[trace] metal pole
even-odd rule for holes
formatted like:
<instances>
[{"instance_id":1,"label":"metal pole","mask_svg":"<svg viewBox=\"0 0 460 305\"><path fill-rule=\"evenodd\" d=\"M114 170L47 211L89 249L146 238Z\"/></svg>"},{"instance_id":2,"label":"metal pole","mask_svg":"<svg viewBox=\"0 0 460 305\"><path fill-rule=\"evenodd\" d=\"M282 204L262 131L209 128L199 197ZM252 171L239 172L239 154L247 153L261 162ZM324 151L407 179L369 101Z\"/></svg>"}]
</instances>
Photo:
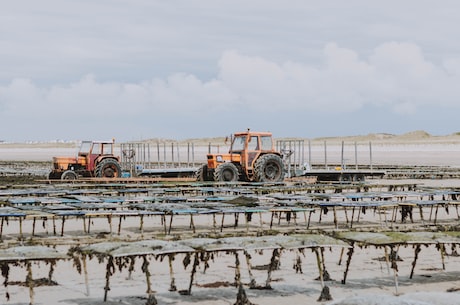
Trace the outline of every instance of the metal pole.
<instances>
[{"instance_id":1,"label":"metal pole","mask_svg":"<svg viewBox=\"0 0 460 305\"><path fill-rule=\"evenodd\" d=\"M344 141L342 141L341 146L341 170L345 169L344 168Z\"/></svg>"},{"instance_id":2,"label":"metal pole","mask_svg":"<svg viewBox=\"0 0 460 305\"><path fill-rule=\"evenodd\" d=\"M160 144L157 140L157 162L159 168L160 166Z\"/></svg>"},{"instance_id":3,"label":"metal pole","mask_svg":"<svg viewBox=\"0 0 460 305\"><path fill-rule=\"evenodd\" d=\"M371 142L369 142L370 158L370 169L372 172L373 168L372 155L372 146Z\"/></svg>"},{"instance_id":4,"label":"metal pole","mask_svg":"<svg viewBox=\"0 0 460 305\"><path fill-rule=\"evenodd\" d=\"M164 141L163 146L163 151L164 159L163 161L165 169L166 167L166 144Z\"/></svg>"},{"instance_id":5,"label":"metal pole","mask_svg":"<svg viewBox=\"0 0 460 305\"><path fill-rule=\"evenodd\" d=\"M148 164L148 168L151 168L151 158L150 143L147 143L148 155L148 161L147 159L148 163L146 164Z\"/></svg>"},{"instance_id":6,"label":"metal pole","mask_svg":"<svg viewBox=\"0 0 460 305\"><path fill-rule=\"evenodd\" d=\"M190 144L188 141L187 146L187 167L190 167Z\"/></svg>"},{"instance_id":7,"label":"metal pole","mask_svg":"<svg viewBox=\"0 0 460 305\"><path fill-rule=\"evenodd\" d=\"M358 170L358 164L357 149L357 142L354 143L355 149L355 169Z\"/></svg>"},{"instance_id":8,"label":"metal pole","mask_svg":"<svg viewBox=\"0 0 460 305\"><path fill-rule=\"evenodd\" d=\"M325 168L326 170L328 166L327 165L327 145L325 140L324 142L324 158Z\"/></svg>"},{"instance_id":9,"label":"metal pole","mask_svg":"<svg viewBox=\"0 0 460 305\"><path fill-rule=\"evenodd\" d=\"M301 164L302 166L305 161L305 153L304 140L302 140L301 143L298 144L301 145L302 155L300 162L300 166Z\"/></svg>"},{"instance_id":10,"label":"metal pole","mask_svg":"<svg viewBox=\"0 0 460 305\"><path fill-rule=\"evenodd\" d=\"M147 166L145 166L146 164L146 154L145 143L143 143L142 146L142 163L144 168Z\"/></svg>"},{"instance_id":11,"label":"metal pole","mask_svg":"<svg viewBox=\"0 0 460 305\"><path fill-rule=\"evenodd\" d=\"M309 162L309 166L311 167L312 166L311 149L311 142L312 141L308 140L308 148L309 160L308 158Z\"/></svg>"},{"instance_id":12,"label":"metal pole","mask_svg":"<svg viewBox=\"0 0 460 305\"><path fill-rule=\"evenodd\" d=\"M291 171L292 167L291 169L292 166L291 161L291 157L289 157L288 168L288 178L291 178ZM289 141L289 151L292 151L292 141ZM295 160L295 150L294 152L294 162Z\"/></svg>"},{"instance_id":13,"label":"metal pole","mask_svg":"<svg viewBox=\"0 0 460 305\"><path fill-rule=\"evenodd\" d=\"M180 147L178 142L176 143L177 155L178 167L182 166L181 165L180 154Z\"/></svg>"},{"instance_id":14,"label":"metal pole","mask_svg":"<svg viewBox=\"0 0 460 305\"><path fill-rule=\"evenodd\" d=\"M194 143L192 143L192 160L193 168L195 166L195 162L194 147Z\"/></svg>"}]
</instances>

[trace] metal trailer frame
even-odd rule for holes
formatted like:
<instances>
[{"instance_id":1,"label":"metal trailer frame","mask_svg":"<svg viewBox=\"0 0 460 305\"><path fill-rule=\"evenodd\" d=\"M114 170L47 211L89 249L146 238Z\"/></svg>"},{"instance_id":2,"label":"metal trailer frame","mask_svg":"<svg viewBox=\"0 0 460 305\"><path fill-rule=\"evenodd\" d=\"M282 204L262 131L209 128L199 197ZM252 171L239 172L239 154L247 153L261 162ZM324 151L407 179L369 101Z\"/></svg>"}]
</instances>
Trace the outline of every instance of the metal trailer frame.
<instances>
[{"instance_id":1,"label":"metal trailer frame","mask_svg":"<svg viewBox=\"0 0 460 305\"><path fill-rule=\"evenodd\" d=\"M169 172L172 175L184 173L185 174L194 173L199 163L195 160L195 150L194 143L190 143L180 144L179 142L169 141L162 142L158 141L153 143L149 142L135 142L121 143L120 147L121 165L123 170L129 173L131 177L135 176L152 175L168 175ZM185 156L181 154L185 149Z\"/></svg>"}]
</instances>

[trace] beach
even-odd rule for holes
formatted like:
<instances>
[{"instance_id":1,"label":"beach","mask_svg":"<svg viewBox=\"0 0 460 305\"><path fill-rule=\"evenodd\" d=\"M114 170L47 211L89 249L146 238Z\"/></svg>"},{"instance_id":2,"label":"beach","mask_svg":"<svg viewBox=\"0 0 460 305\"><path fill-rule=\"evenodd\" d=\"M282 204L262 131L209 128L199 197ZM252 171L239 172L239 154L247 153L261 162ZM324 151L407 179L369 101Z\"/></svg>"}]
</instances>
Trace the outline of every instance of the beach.
<instances>
[{"instance_id":1,"label":"beach","mask_svg":"<svg viewBox=\"0 0 460 305\"><path fill-rule=\"evenodd\" d=\"M355 247L346 282L342 284L346 265L346 258L341 247L324 247L324 264L330 276L330 280L320 281L316 254L311 247L302 251L282 250L279 257L279 267L271 273L270 289L249 289L252 278L262 287L267 281L267 265L271 261L272 250L251 251L253 269L249 269L240 253L240 279L248 300L253 304L270 304L289 303L293 304L364 305L384 304L389 305L458 305L460 294L460 258L454 249L448 248L443 255L434 245L422 246L412 279L410 275L414 259L414 244L398 247L397 271L385 258L385 248L375 246ZM209 266L200 263L197 267L190 296L178 292L189 289L191 265L184 269L184 254L177 254L173 266L177 290L170 291L171 275L167 261L151 257L149 268L152 291L148 293L146 277L141 260L136 261L133 272L128 272L127 268L114 270L110 283L107 301L103 300L106 283L106 266L94 256L87 260L87 274L77 272L74 260L58 260L53 271L53 280L58 285L34 287L33 304L87 305L92 304L149 304L147 296L153 293L158 304L236 304L238 289L234 284L236 275L235 256L233 252L221 251L208 261ZM328 139L326 164L341 163L342 141L348 143L344 150L348 164L352 167L358 150L359 162L396 166L411 165L460 167L460 141L456 138L421 138L417 133L414 137L395 140L361 139L355 144L356 139ZM18 146L2 144L0 148L0 161L50 161L53 155L73 155L77 150L71 146ZM25 265L11 266L8 287L0 287L0 304L30 304L30 287L10 283L25 281L27 274ZM410 184L439 188L460 189L460 180L455 179L389 180L371 179L370 184ZM317 164L325 163L323 139L312 141L310 160ZM66 237L76 245L82 245L76 237L84 234L78 221L68 221ZM103 232L108 241L118 240L119 236L107 233L107 225L104 219L93 219L94 234ZM122 237L139 239L138 223L128 219L123 228ZM31 266L35 279L48 276L50 266L43 262L35 262ZM332 300L317 301L326 285L329 289ZM177 225L187 227L189 219L178 217ZM16 230L10 223L4 230L5 237ZM212 224L209 217L202 221L195 224L204 227ZM146 224L144 239L155 235ZM24 224L24 232L32 232L30 221ZM325 222L332 222L331 213L323 216ZM36 234L47 237L42 227ZM61 245L56 248L65 252L69 248ZM5 238L3 245L16 243ZM268 226L269 218L261 225ZM178 232L174 239L182 238ZM235 231L227 230L229 236ZM294 269L301 265L301 271ZM368 140L374 140L370 146ZM444 217L453 217L451 213Z\"/></svg>"}]
</instances>

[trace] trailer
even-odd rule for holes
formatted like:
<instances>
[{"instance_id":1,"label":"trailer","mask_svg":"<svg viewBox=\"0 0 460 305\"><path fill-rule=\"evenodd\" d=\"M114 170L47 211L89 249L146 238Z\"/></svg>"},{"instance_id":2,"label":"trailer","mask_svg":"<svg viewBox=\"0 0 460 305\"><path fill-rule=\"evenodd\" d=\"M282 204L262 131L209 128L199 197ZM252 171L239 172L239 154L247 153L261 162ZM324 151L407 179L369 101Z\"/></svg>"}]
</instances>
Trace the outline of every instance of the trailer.
<instances>
[{"instance_id":1,"label":"trailer","mask_svg":"<svg viewBox=\"0 0 460 305\"><path fill-rule=\"evenodd\" d=\"M367 177L378 178L382 178L386 174L384 171L356 170L312 170L304 172L302 176L307 177L316 177L316 181L321 182L329 181L348 182L361 182L365 181Z\"/></svg>"},{"instance_id":2,"label":"trailer","mask_svg":"<svg viewBox=\"0 0 460 305\"><path fill-rule=\"evenodd\" d=\"M339 146L340 150L335 152L336 158L335 162L341 162L331 164L331 156L326 141L324 143L324 149L322 153L324 157L322 164L317 157L316 162L312 165L313 155L310 141L298 140L277 140L276 146L278 150L282 152L285 160L287 170L286 175L287 178L300 177L315 177L317 182L364 182L368 177L377 178L381 178L386 175L385 171L374 169L372 163L372 146L369 142L369 151L368 164L358 163L358 147L355 141L351 149L345 150L345 143L343 140ZM346 153L354 156L354 164L347 164Z\"/></svg>"},{"instance_id":3,"label":"trailer","mask_svg":"<svg viewBox=\"0 0 460 305\"><path fill-rule=\"evenodd\" d=\"M121 165L125 176L134 177L188 178L194 178L201 167L207 160L207 155L227 153L228 149L225 144L208 144L189 142L179 142L170 140L160 141L153 142L129 142L120 144ZM346 150L343 141L341 148L336 145L335 151L324 143L324 152L320 151L312 152L310 141L300 140L281 139L276 141L275 148L282 158L284 165L285 178L304 177L316 177L316 181L351 182L364 182L368 177L381 178L386 175L385 171L374 169L372 165L372 150L369 142L369 157L362 158L358 164L358 150L355 142L354 149L354 162L352 162L353 149L348 146ZM321 163L321 155L324 155L324 159ZM311 164L314 159L315 163Z\"/></svg>"}]
</instances>

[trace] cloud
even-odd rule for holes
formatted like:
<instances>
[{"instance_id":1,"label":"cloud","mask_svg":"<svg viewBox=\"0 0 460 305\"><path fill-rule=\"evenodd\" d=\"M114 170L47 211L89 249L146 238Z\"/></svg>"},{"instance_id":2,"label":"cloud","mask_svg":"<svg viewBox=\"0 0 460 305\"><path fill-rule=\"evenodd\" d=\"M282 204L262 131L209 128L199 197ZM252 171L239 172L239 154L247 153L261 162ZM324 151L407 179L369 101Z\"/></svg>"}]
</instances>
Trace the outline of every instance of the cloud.
<instances>
[{"instance_id":1,"label":"cloud","mask_svg":"<svg viewBox=\"0 0 460 305\"><path fill-rule=\"evenodd\" d=\"M457 101L460 91L457 85L460 80L460 59L451 58L438 65L428 61L418 45L406 42L390 42L378 45L368 57L361 56L357 51L339 46L335 43L329 43L324 46L322 60L314 64L296 61L277 62L260 56L242 54L236 50L224 51L218 63L218 71L214 78L203 80L190 73L176 73L164 78L153 78L137 82L99 81L97 75L89 74L72 83L41 86L32 79L16 78L0 87L0 119L11 124L17 119L41 120L45 125L58 120L65 121L72 125L80 124L84 121L96 126L98 122L127 122L133 128L141 129L148 124L150 129L165 123L167 119L179 118L181 124L188 124L205 129L217 124L222 124L222 128L228 128L246 119L245 125L261 123L265 119L287 121L281 117L294 113L298 116L316 114L350 115L369 106L392 110L397 115L415 115L419 109L427 106L452 107L459 108ZM48 132L53 129L41 127Z\"/></svg>"}]
</instances>

